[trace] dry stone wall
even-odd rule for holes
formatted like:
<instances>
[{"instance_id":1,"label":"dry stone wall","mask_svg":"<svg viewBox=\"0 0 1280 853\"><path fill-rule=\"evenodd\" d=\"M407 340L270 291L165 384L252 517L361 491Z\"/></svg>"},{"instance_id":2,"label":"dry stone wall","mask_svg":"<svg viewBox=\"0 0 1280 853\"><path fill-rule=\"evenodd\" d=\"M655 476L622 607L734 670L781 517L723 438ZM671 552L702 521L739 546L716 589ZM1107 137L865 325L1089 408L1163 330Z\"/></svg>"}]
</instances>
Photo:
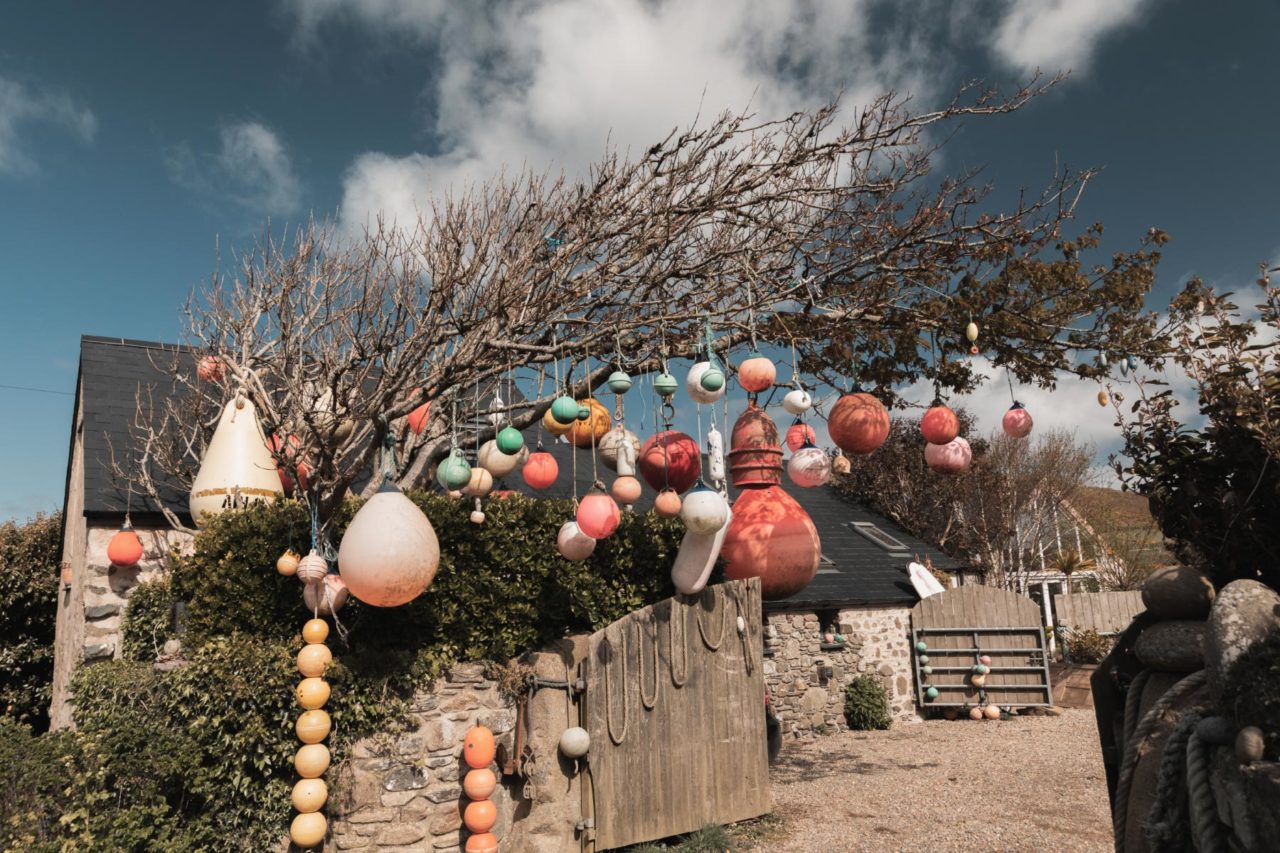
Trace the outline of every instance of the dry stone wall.
<instances>
[{"instance_id":1,"label":"dry stone wall","mask_svg":"<svg viewBox=\"0 0 1280 853\"><path fill-rule=\"evenodd\" d=\"M843 714L844 688L858 674L878 677L888 694L892 716L900 720L917 720L912 682L909 636L909 609L900 607L869 607L840 610L833 620L836 632L846 638L843 649L822 649L824 625L815 611L766 614L765 637L766 657L764 663L765 680L784 733L802 737L847 729Z\"/></svg>"}]
</instances>

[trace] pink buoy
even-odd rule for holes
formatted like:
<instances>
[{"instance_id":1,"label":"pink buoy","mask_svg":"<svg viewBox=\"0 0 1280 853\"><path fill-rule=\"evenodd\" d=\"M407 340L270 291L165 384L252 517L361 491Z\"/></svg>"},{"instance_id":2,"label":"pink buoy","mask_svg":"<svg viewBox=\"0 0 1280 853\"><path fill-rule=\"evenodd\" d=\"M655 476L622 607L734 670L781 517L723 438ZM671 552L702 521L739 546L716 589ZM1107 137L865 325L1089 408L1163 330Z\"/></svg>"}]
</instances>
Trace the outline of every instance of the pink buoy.
<instances>
[{"instance_id":1,"label":"pink buoy","mask_svg":"<svg viewBox=\"0 0 1280 853\"><path fill-rule=\"evenodd\" d=\"M946 444L927 444L924 453L926 462L931 470L941 473L960 473L968 470L972 461L972 451L968 442L962 437L957 437Z\"/></svg>"},{"instance_id":2,"label":"pink buoy","mask_svg":"<svg viewBox=\"0 0 1280 853\"><path fill-rule=\"evenodd\" d=\"M1015 401L1012 406L1004 415L1002 421L1002 428L1005 434L1013 438L1024 438L1032 432L1033 422L1031 415L1020 402Z\"/></svg>"},{"instance_id":3,"label":"pink buoy","mask_svg":"<svg viewBox=\"0 0 1280 853\"><path fill-rule=\"evenodd\" d=\"M597 540L607 538L616 530L620 521L620 510L614 498L600 490L594 488L580 503L575 517L580 531L588 537Z\"/></svg>"}]
</instances>

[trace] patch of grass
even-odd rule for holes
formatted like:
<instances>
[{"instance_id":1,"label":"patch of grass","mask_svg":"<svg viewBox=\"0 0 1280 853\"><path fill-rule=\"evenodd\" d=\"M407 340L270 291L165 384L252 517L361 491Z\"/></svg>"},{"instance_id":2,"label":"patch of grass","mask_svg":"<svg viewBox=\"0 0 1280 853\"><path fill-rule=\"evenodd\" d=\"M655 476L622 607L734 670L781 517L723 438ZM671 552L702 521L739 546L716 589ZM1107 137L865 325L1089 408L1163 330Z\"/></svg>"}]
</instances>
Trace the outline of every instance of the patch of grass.
<instances>
[{"instance_id":1,"label":"patch of grass","mask_svg":"<svg viewBox=\"0 0 1280 853\"><path fill-rule=\"evenodd\" d=\"M767 846L760 846L778 842L786 838L786 819L780 815L769 813L757 818L737 823L728 827L728 833L731 840L733 850L771 849Z\"/></svg>"},{"instance_id":2,"label":"patch of grass","mask_svg":"<svg viewBox=\"0 0 1280 853\"><path fill-rule=\"evenodd\" d=\"M742 849L731 832L722 825L710 824L690 834L683 836L677 836L657 842L649 842L620 849L619 853L733 853Z\"/></svg>"}]
</instances>

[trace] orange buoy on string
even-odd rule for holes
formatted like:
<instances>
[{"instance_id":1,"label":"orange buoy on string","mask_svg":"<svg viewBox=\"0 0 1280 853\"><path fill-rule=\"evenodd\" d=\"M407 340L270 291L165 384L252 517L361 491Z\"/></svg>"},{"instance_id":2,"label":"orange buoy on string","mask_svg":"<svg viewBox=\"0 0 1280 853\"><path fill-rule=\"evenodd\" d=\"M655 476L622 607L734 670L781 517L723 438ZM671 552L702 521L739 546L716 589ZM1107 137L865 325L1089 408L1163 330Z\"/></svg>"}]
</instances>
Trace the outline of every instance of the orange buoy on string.
<instances>
[{"instance_id":1,"label":"orange buoy on string","mask_svg":"<svg viewBox=\"0 0 1280 853\"><path fill-rule=\"evenodd\" d=\"M938 445L945 445L954 439L958 435L960 427L959 419L952 409L938 402L928 410L922 418L920 427L922 435L928 443Z\"/></svg>"},{"instance_id":2,"label":"orange buoy on string","mask_svg":"<svg viewBox=\"0 0 1280 853\"><path fill-rule=\"evenodd\" d=\"M887 438L890 430L890 420L887 409L876 397L864 392L853 392L842 396L834 406L828 418L828 432L833 442L845 452L862 455L870 453L882 446Z\"/></svg>"},{"instance_id":3,"label":"orange buoy on string","mask_svg":"<svg viewBox=\"0 0 1280 853\"><path fill-rule=\"evenodd\" d=\"M143 545L126 514L126 519L120 530L113 535L107 546L107 556L111 565L121 568L131 568L139 563L144 553Z\"/></svg>"}]
</instances>

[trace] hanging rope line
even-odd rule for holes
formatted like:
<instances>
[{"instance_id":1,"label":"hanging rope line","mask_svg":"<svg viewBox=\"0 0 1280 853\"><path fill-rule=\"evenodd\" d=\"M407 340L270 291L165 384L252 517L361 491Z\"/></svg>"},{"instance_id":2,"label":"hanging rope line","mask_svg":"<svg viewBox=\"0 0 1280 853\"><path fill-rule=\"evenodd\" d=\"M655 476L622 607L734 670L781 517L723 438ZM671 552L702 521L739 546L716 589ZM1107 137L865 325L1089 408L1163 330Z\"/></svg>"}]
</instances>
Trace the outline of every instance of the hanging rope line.
<instances>
[{"instance_id":1,"label":"hanging rope line","mask_svg":"<svg viewBox=\"0 0 1280 853\"><path fill-rule=\"evenodd\" d=\"M676 688L682 687L687 683L689 676L688 649L687 636L687 617L683 606L678 599L672 598L671 603L669 629L671 662L670 666L671 680ZM677 676L676 631L676 621L682 622L681 630L680 651L682 675Z\"/></svg>"},{"instance_id":2,"label":"hanging rope line","mask_svg":"<svg viewBox=\"0 0 1280 853\"><path fill-rule=\"evenodd\" d=\"M647 710L652 710L655 706L659 696L661 683L659 675L660 657L659 652L660 636L655 615L651 607L649 613L649 621L651 629L652 663L652 679L653 685L652 698L648 698L645 687L643 629L637 619L637 644L639 663L640 697L642 706Z\"/></svg>"},{"instance_id":3,"label":"hanging rope line","mask_svg":"<svg viewBox=\"0 0 1280 853\"><path fill-rule=\"evenodd\" d=\"M722 600L717 587L706 587L702 592L700 599L706 599L708 592L712 601L721 603L720 610L720 625L718 635L714 643L710 640L703 625L702 614L703 608L699 607L695 614L699 634L705 646L713 652L718 651L723 643L727 620L728 602Z\"/></svg>"},{"instance_id":4,"label":"hanging rope line","mask_svg":"<svg viewBox=\"0 0 1280 853\"><path fill-rule=\"evenodd\" d=\"M620 733L615 733L613 709L613 679L611 674L613 661L609 661L605 666L605 680L606 724L610 738L615 745L621 745L625 739L629 720L629 712L628 693L626 689L627 679L627 651L626 632L624 627L621 633L621 653L620 657L622 673L621 679L623 684L622 699L622 721ZM613 641L609 639L611 652L613 648Z\"/></svg>"}]
</instances>

